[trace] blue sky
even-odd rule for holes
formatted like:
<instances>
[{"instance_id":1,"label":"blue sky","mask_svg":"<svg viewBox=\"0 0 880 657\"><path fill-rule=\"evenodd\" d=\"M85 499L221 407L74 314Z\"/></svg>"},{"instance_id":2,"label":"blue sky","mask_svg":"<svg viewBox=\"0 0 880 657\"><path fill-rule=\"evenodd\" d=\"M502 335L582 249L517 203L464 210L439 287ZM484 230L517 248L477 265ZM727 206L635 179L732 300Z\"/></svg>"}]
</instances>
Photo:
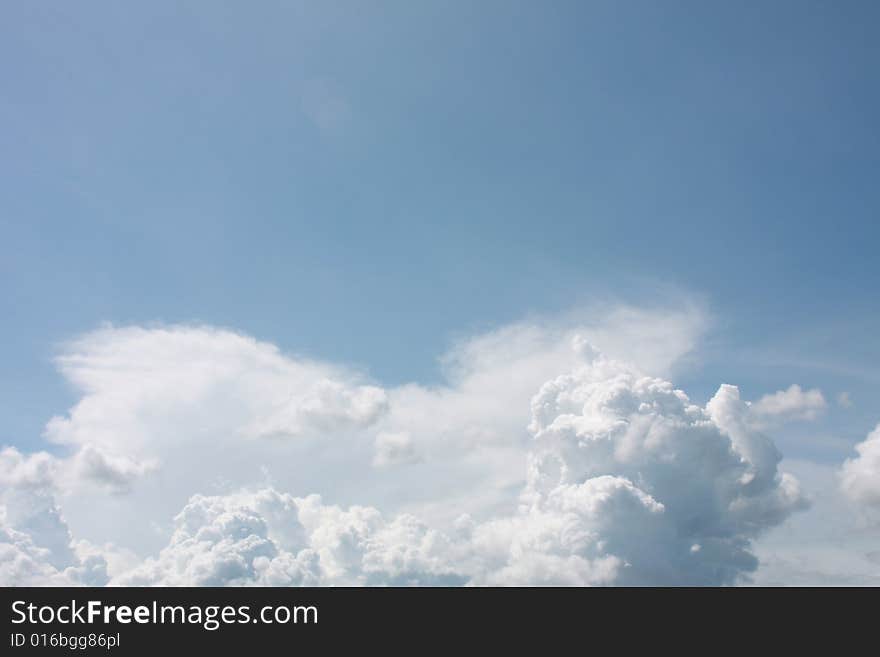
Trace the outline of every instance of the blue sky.
<instances>
[{"instance_id":1,"label":"blue sky","mask_svg":"<svg viewBox=\"0 0 880 657\"><path fill-rule=\"evenodd\" d=\"M514 2L156 2L123 5L110 2L5 2L0 14L0 447L0 496L0 544L9 545L0 583L329 584L472 582L478 584L877 583L880 528L880 306L880 129L880 6L869 2ZM646 369L688 392L696 407L662 383L641 378Z\"/></svg>"},{"instance_id":2,"label":"blue sky","mask_svg":"<svg viewBox=\"0 0 880 657\"><path fill-rule=\"evenodd\" d=\"M43 425L77 400L51 362L61 343L108 322L115 324L200 323L234 328L297 354L358 366L386 385L440 380L438 358L456 338L531 316L563 313L601 299L654 307L687 299L702 306L712 321L697 357L676 380L703 404L722 382L738 383L749 400L796 383L825 392L829 412L807 428L781 429L777 440L788 456L838 463L879 419L880 137L879 7L872 2L506 2L234 3L156 1L142 4L6 2L0 13L0 440L30 450L42 445ZM846 390L853 405L844 409L832 401Z\"/></svg>"}]
</instances>

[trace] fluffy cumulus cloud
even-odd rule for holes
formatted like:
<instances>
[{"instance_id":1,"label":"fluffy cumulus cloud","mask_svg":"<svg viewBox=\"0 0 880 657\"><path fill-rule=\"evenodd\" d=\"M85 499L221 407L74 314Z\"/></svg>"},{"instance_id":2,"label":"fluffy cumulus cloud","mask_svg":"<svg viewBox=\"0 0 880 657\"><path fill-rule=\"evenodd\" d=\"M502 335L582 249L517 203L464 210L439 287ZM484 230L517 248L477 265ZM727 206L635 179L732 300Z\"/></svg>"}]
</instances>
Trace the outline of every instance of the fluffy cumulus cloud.
<instances>
[{"instance_id":1,"label":"fluffy cumulus cloud","mask_svg":"<svg viewBox=\"0 0 880 657\"><path fill-rule=\"evenodd\" d=\"M814 420L827 408L827 403L822 392L817 389L803 390L798 384L793 384L788 389L779 391L764 396L750 405L752 419L755 424L764 426L788 420Z\"/></svg>"},{"instance_id":2,"label":"fluffy cumulus cloud","mask_svg":"<svg viewBox=\"0 0 880 657\"><path fill-rule=\"evenodd\" d=\"M880 424L867 437L864 441L856 445L857 457L847 460L843 465L841 471L841 484L844 491L850 498L868 511L870 515L880 511Z\"/></svg>"},{"instance_id":3,"label":"fluffy cumulus cloud","mask_svg":"<svg viewBox=\"0 0 880 657\"><path fill-rule=\"evenodd\" d=\"M265 488L222 496L193 496L175 519L175 530L168 545L158 555L116 579L114 583L132 585L277 585L281 586L320 585L414 584L419 585L463 583L467 579L453 572L450 564L451 544L444 536L405 514L387 522L375 508L353 507L346 509L325 505L317 494L302 499Z\"/></svg>"},{"instance_id":4,"label":"fluffy cumulus cloud","mask_svg":"<svg viewBox=\"0 0 880 657\"><path fill-rule=\"evenodd\" d=\"M795 479L779 470L780 454L755 420L756 406L766 415L799 405L787 399L747 403L733 386L723 386L704 407L667 381L677 361L690 350L705 321L698 312L662 313L618 309L593 322L581 317L521 323L456 344L444 360L447 383L383 388L358 371L286 355L276 347L233 332L204 327L106 328L68 344L59 362L63 374L82 392L76 406L47 424L46 435L56 455L2 451L0 472L3 488L0 534L0 579L10 584L74 582L156 585L723 584L739 582L756 568L753 539L807 505Z\"/></svg>"},{"instance_id":5,"label":"fluffy cumulus cloud","mask_svg":"<svg viewBox=\"0 0 880 657\"><path fill-rule=\"evenodd\" d=\"M551 524L539 546L553 545L552 549L599 561L603 572L614 562L618 584L727 584L755 568L757 562L749 551L750 541L763 530L774 525L806 504L796 481L776 468L781 457L770 440L744 422L748 412L735 387L724 385L704 408L692 404L684 393L665 380L643 375L636 370L598 355L588 366L545 383L532 402L535 446L530 457L528 484L523 498L539 528Z\"/></svg>"},{"instance_id":6,"label":"fluffy cumulus cloud","mask_svg":"<svg viewBox=\"0 0 880 657\"><path fill-rule=\"evenodd\" d=\"M84 554L84 547L73 543L69 529L56 503L54 492L59 466L57 459L44 452L27 456L12 448L5 448L0 453L0 583L7 585L101 585L107 582L106 562L100 554Z\"/></svg>"}]
</instances>

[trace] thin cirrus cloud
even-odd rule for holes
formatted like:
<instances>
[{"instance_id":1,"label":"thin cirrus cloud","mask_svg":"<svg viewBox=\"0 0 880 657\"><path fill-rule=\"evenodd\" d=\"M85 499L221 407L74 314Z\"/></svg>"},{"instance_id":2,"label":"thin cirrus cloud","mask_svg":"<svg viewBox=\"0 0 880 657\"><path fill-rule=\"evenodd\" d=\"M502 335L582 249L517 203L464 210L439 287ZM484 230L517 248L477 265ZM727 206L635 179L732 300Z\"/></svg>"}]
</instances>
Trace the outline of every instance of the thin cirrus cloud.
<instances>
[{"instance_id":1,"label":"thin cirrus cloud","mask_svg":"<svg viewBox=\"0 0 880 657\"><path fill-rule=\"evenodd\" d=\"M668 380L676 362L693 348L707 322L700 310L654 311L627 308L608 308L600 315L525 321L461 341L443 359L448 381L435 387L416 384L385 388L356 370L284 354L275 346L232 331L190 326L103 328L69 343L58 360L60 371L82 394L69 412L48 422L45 435L55 453L22 454L10 447L0 454L3 487L0 546L0 576L7 584L338 585L415 584L733 584L755 572L754 540L810 505L797 480L779 467L782 456L754 418L808 418L825 406L821 393L793 387L749 404L734 386L723 385L706 405L696 404Z\"/></svg>"}]
</instances>

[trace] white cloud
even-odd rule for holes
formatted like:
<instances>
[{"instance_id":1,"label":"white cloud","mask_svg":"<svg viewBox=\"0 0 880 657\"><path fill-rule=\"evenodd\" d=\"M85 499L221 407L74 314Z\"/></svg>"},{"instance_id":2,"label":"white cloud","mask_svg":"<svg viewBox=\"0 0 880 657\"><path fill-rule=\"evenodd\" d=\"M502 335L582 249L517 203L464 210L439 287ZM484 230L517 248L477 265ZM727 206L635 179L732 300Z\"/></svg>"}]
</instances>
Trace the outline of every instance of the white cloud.
<instances>
[{"instance_id":1,"label":"white cloud","mask_svg":"<svg viewBox=\"0 0 880 657\"><path fill-rule=\"evenodd\" d=\"M448 382L434 387L411 384L384 389L354 370L282 354L276 347L233 332L205 327L105 328L68 344L59 361L62 372L82 393L73 409L48 423L45 436L69 456L9 454L0 477L38 488L44 518L57 511L56 539L17 520L10 535L10 579L31 568L34 580L65 572L71 579L146 584L491 584L730 583L755 568L750 542L805 504L795 480L777 470L779 455L771 441L754 428L754 409L727 385L703 408L663 379L643 375L644 370L668 376L692 348L706 320L698 311L652 312L621 308L594 319L584 316L523 322L459 342L443 360ZM44 574L40 569L59 549L66 556Z\"/></svg>"},{"instance_id":2,"label":"white cloud","mask_svg":"<svg viewBox=\"0 0 880 657\"><path fill-rule=\"evenodd\" d=\"M15 530L0 521L0 582L4 586L26 586L65 585L69 583L60 572L49 563L51 556L49 549L37 547L28 534Z\"/></svg>"},{"instance_id":3,"label":"white cloud","mask_svg":"<svg viewBox=\"0 0 880 657\"><path fill-rule=\"evenodd\" d=\"M371 458L371 426L387 412L386 393L353 370L284 355L276 347L230 331L204 327L106 328L69 343L58 361L62 372L83 394L66 416L53 418L46 428L46 439L72 452L72 467L65 469L65 484L60 494L69 522L96 544L109 542L137 551L152 551L162 546L170 519L194 492L227 490L259 481L265 468L284 485L303 480L307 492L327 486L329 479L343 480ZM123 514L133 514L143 520L134 530L118 520ZM107 497L106 490L126 496Z\"/></svg>"},{"instance_id":4,"label":"white cloud","mask_svg":"<svg viewBox=\"0 0 880 657\"><path fill-rule=\"evenodd\" d=\"M114 492L122 493L128 491L136 479L159 467L157 461L152 459L140 462L136 461L124 456L119 456L108 453L105 449L86 442L79 448L72 460L77 476L104 486Z\"/></svg>"},{"instance_id":5,"label":"white cloud","mask_svg":"<svg viewBox=\"0 0 880 657\"><path fill-rule=\"evenodd\" d=\"M545 380L582 362L579 344L600 340L615 352L664 371L692 347L706 319L691 307L681 311L647 311L623 308L595 314L525 321L459 342L444 359L450 382L430 387L413 384L384 389L352 369L284 354L277 347L231 331L197 326L103 328L66 344L57 362L63 374L82 396L66 415L53 418L46 427L46 439L72 452L76 467L66 467L59 500L75 533L97 544L110 543L145 554L162 548L171 529L169 521L194 492L217 493L270 480L280 488L303 496L317 491L332 503L371 505L393 513L412 512L430 522L449 525L462 511L482 517L513 505L512 496L522 483L528 445L529 399ZM387 456L378 435L409 435L405 468L373 467ZM143 520L133 529L116 519L127 513Z\"/></svg>"},{"instance_id":6,"label":"white cloud","mask_svg":"<svg viewBox=\"0 0 880 657\"><path fill-rule=\"evenodd\" d=\"M50 585L81 584L100 585L107 581L105 560L99 555L79 555L75 549L69 529L57 505L54 493L61 466L57 459L44 452L26 455L13 448L4 448L0 453L0 583L11 585Z\"/></svg>"},{"instance_id":7,"label":"white cloud","mask_svg":"<svg viewBox=\"0 0 880 657\"><path fill-rule=\"evenodd\" d=\"M757 566L748 546L752 539L806 504L794 479L776 470L780 456L769 439L748 427L744 420L746 409L735 388L723 385L704 409L691 403L685 394L663 379L644 376L634 368L597 356L590 365L546 383L532 402L536 446L531 455L527 489L524 498L533 510L578 516L571 526L594 539L577 553L586 557L613 556L625 564L614 581L635 584L728 583ZM588 485L604 477L614 477L616 496L592 492Z\"/></svg>"},{"instance_id":8,"label":"white cloud","mask_svg":"<svg viewBox=\"0 0 880 657\"><path fill-rule=\"evenodd\" d=\"M250 436L292 438L310 435L328 434L349 429L366 428L375 422L387 409L387 398L384 390L374 386L364 386L350 387L337 381L322 379L306 390L303 395L292 398L264 417L259 418L247 431Z\"/></svg>"},{"instance_id":9,"label":"white cloud","mask_svg":"<svg viewBox=\"0 0 880 657\"><path fill-rule=\"evenodd\" d=\"M375 438L375 453L372 464L379 467L419 462L419 457L414 448L412 440L409 434L405 432L393 433L381 432Z\"/></svg>"},{"instance_id":10,"label":"white cloud","mask_svg":"<svg viewBox=\"0 0 880 657\"><path fill-rule=\"evenodd\" d=\"M261 584L266 583L351 585L394 584L726 584L754 570L758 562L749 550L752 539L806 505L794 478L777 471L779 456L770 440L747 427L748 408L732 386L723 386L705 409L690 403L687 396L666 381L641 375L639 371L591 352L591 363L546 383L532 401L532 441L526 485L518 496L518 507L508 514L478 522L463 517L450 532L439 531L405 512L388 518L374 507L325 505L317 495L299 498L270 489L208 497L195 495L177 516L171 542L153 559L115 581L119 583L185 585Z\"/></svg>"},{"instance_id":11,"label":"white cloud","mask_svg":"<svg viewBox=\"0 0 880 657\"><path fill-rule=\"evenodd\" d=\"M443 537L409 516L401 516L387 523L374 508L354 507L347 510L324 505L319 497L295 498L269 488L223 496L194 496L175 519L175 531L169 544L159 555L113 582L119 584L205 586L236 585L318 585L421 584L462 582L448 570L449 549Z\"/></svg>"},{"instance_id":12,"label":"white cloud","mask_svg":"<svg viewBox=\"0 0 880 657\"><path fill-rule=\"evenodd\" d=\"M796 514L756 541L754 550L760 561L759 569L754 575L754 583L761 585L827 586L878 585L880 581L880 570L877 559L877 547L880 543L880 526L865 523L863 510L849 499L840 487L839 467L832 464L823 464L802 460L787 460L782 463L786 469L796 475L813 502L809 513Z\"/></svg>"},{"instance_id":13,"label":"white cloud","mask_svg":"<svg viewBox=\"0 0 880 657\"><path fill-rule=\"evenodd\" d=\"M302 543L302 530L297 518L297 506L292 498L268 489L254 494L241 493L224 497L195 495L175 518L175 529L170 542L155 559L149 559L143 564L113 581L118 584L131 585L212 586L259 584L263 577L278 585L315 584L314 561L308 554L297 555L290 553Z\"/></svg>"},{"instance_id":14,"label":"white cloud","mask_svg":"<svg viewBox=\"0 0 880 657\"><path fill-rule=\"evenodd\" d=\"M54 486L59 467L57 460L47 453L41 452L30 455L24 455L14 448L5 448L0 453L0 502L5 524L14 530L26 533L36 546L46 550L47 561L56 569L73 562L73 554L70 545L71 537L54 498Z\"/></svg>"},{"instance_id":15,"label":"white cloud","mask_svg":"<svg viewBox=\"0 0 880 657\"><path fill-rule=\"evenodd\" d=\"M751 404L750 408L753 422L761 427L776 423L793 420L815 420L827 407L827 403L822 392L818 389L804 390L797 384L793 384L787 389L766 395Z\"/></svg>"},{"instance_id":16,"label":"white cloud","mask_svg":"<svg viewBox=\"0 0 880 657\"><path fill-rule=\"evenodd\" d=\"M880 511L880 423L864 440L855 446L858 456L845 461L841 470L841 487L848 497L869 511Z\"/></svg>"}]
</instances>

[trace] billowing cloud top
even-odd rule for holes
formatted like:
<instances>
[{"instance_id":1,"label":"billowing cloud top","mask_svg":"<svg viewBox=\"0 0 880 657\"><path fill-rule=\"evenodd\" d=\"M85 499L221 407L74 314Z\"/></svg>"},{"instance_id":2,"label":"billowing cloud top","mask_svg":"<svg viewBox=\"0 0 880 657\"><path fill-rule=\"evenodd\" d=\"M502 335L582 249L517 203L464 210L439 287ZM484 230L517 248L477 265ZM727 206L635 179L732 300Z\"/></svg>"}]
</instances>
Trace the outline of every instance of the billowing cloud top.
<instances>
[{"instance_id":1,"label":"billowing cloud top","mask_svg":"<svg viewBox=\"0 0 880 657\"><path fill-rule=\"evenodd\" d=\"M206 327L106 328L69 344L59 361L62 372L83 394L68 414L50 421L45 434L57 453L24 455L11 448L0 453L0 578L7 584L91 583L200 585L395 584L729 584L755 570L752 539L807 504L795 479L777 469L781 456L755 420L757 407L766 416L777 408L819 404L814 394L790 389L779 398L748 405L733 386L723 385L705 407L694 403L666 379L644 374L646 370L665 374L689 346L680 336L698 332L703 318L683 314L653 318L625 309L604 322L523 323L459 344L446 359L448 385L383 388L354 370L287 356L273 346L236 333ZM607 345L610 356L599 352L594 343Z\"/></svg>"}]
</instances>

